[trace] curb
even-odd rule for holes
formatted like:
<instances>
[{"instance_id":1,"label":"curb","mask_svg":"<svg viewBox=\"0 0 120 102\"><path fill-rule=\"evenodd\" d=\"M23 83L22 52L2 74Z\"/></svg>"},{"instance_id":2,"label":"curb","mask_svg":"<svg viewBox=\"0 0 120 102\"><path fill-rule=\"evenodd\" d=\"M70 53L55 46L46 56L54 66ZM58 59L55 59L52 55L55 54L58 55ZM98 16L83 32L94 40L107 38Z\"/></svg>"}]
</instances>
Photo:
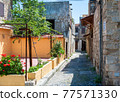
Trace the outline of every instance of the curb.
<instances>
[{"instance_id":1,"label":"curb","mask_svg":"<svg viewBox=\"0 0 120 102\"><path fill-rule=\"evenodd\" d=\"M57 65L59 66L57 66L51 71L41 79L39 80L35 86L44 86L50 79L59 69L66 66L70 61L70 59L66 59L64 60L59 64Z\"/></svg>"}]
</instances>

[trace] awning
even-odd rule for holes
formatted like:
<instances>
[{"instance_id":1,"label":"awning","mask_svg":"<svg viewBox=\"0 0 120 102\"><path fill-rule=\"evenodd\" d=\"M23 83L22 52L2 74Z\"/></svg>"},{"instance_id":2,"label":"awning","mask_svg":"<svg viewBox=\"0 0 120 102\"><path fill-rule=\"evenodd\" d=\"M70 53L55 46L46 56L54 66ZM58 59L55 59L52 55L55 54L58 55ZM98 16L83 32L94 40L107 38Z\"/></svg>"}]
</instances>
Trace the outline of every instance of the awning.
<instances>
[{"instance_id":1,"label":"awning","mask_svg":"<svg viewBox=\"0 0 120 102\"><path fill-rule=\"evenodd\" d=\"M86 26L88 24L90 24L92 27L94 22L93 18L94 20L94 15L91 15L86 17L82 19L81 18L81 22L82 26Z\"/></svg>"}]
</instances>

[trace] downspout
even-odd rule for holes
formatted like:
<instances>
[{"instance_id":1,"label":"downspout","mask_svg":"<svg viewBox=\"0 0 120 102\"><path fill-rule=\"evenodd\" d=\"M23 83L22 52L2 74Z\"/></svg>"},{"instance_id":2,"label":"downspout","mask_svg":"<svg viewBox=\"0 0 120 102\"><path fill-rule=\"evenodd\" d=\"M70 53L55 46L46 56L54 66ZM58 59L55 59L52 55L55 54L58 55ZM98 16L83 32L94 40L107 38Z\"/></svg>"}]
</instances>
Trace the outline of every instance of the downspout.
<instances>
[{"instance_id":1,"label":"downspout","mask_svg":"<svg viewBox=\"0 0 120 102\"><path fill-rule=\"evenodd\" d=\"M99 73L102 78L102 66L103 62L102 64L103 60L103 51L102 47L103 43L102 41L103 41L102 35L103 31L102 33L103 27L102 29L103 25L102 18L102 14L103 8L102 10L103 4L103 0L101 0L99 1L100 5L100 27L99 31L100 29L99 38L100 38L99 43Z\"/></svg>"}]
</instances>

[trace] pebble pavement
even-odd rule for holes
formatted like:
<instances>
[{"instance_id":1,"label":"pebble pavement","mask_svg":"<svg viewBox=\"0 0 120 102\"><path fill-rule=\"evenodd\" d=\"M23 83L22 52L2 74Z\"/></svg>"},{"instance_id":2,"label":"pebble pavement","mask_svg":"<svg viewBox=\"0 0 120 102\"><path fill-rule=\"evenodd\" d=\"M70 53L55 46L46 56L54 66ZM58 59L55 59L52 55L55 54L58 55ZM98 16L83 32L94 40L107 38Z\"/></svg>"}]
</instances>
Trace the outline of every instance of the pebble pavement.
<instances>
[{"instance_id":1,"label":"pebble pavement","mask_svg":"<svg viewBox=\"0 0 120 102\"><path fill-rule=\"evenodd\" d=\"M59 71L55 73L55 75L44 85L47 86L96 86L97 84L95 82L95 77L97 76L96 72L91 70L92 66L93 68L92 64L88 58L87 60L86 53L82 52L78 52L74 53L70 59L72 60L64 67L62 69L61 67Z\"/></svg>"}]
</instances>

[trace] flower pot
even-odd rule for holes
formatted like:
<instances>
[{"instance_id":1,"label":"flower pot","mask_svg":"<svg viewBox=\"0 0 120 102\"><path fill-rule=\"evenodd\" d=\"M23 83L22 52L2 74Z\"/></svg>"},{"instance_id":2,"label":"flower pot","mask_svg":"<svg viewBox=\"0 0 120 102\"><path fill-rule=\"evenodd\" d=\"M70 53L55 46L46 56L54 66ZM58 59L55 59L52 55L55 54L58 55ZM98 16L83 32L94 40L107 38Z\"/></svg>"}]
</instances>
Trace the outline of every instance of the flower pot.
<instances>
[{"instance_id":1,"label":"flower pot","mask_svg":"<svg viewBox=\"0 0 120 102\"><path fill-rule=\"evenodd\" d=\"M37 81L40 80L42 77L42 69L41 67L38 71L30 73L28 73L28 79L34 80L35 78Z\"/></svg>"},{"instance_id":2,"label":"flower pot","mask_svg":"<svg viewBox=\"0 0 120 102\"><path fill-rule=\"evenodd\" d=\"M5 76L5 75L1 77L0 75L0 86L25 86L25 75L9 75Z\"/></svg>"},{"instance_id":3,"label":"flower pot","mask_svg":"<svg viewBox=\"0 0 120 102\"><path fill-rule=\"evenodd\" d=\"M58 65L57 58L53 58L55 59L50 59L47 61L52 61L52 69L53 69Z\"/></svg>"},{"instance_id":4,"label":"flower pot","mask_svg":"<svg viewBox=\"0 0 120 102\"><path fill-rule=\"evenodd\" d=\"M37 71L36 72L28 73L28 79L34 80L35 79L38 81L43 77L49 72L52 70L52 61L50 61L41 68Z\"/></svg>"}]
</instances>

